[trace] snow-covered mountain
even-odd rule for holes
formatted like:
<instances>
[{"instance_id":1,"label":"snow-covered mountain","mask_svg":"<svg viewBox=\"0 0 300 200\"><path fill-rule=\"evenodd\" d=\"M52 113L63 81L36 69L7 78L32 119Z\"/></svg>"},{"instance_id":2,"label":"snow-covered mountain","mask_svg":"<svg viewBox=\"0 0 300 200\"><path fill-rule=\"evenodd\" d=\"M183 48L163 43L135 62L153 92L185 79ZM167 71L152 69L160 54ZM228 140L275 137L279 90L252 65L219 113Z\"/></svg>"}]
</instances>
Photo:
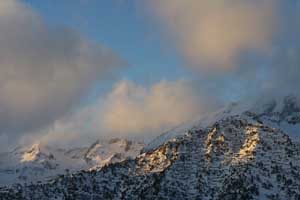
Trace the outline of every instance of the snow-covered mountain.
<instances>
[{"instance_id":1,"label":"snow-covered mountain","mask_svg":"<svg viewBox=\"0 0 300 200\"><path fill-rule=\"evenodd\" d=\"M222 119L232 116L236 116L240 115L247 116L251 116L257 120L272 127L277 128L282 130L290 136L295 142L300 142L300 96L293 95L289 95L282 98L274 97L259 99L253 102L251 101L235 103L231 103L217 111L212 113L207 113L206 115L199 117L192 121L185 122L169 131L162 134L149 143L144 149L144 151L151 150L156 148L166 142L172 139L183 135L191 130L198 129L204 129L209 126L211 126L216 122Z\"/></svg>"},{"instance_id":2,"label":"snow-covered mountain","mask_svg":"<svg viewBox=\"0 0 300 200\"><path fill-rule=\"evenodd\" d=\"M17 185L0 189L0 199L120 199L192 199L233 200L238 199L277 200L300 200L300 161L299 130L300 102L298 96L288 96L281 99L274 99L256 102L255 104L231 104L223 109L191 122L186 123L162 135L145 147L142 153L134 159L130 159L120 162L106 165L99 170L83 171L58 177L42 184L34 184L25 186Z\"/></svg>"},{"instance_id":3,"label":"snow-covered mountain","mask_svg":"<svg viewBox=\"0 0 300 200\"><path fill-rule=\"evenodd\" d=\"M135 158L144 146L142 143L130 141L122 139L113 139L109 140L97 141L89 147L78 148L70 149L70 150L54 148L49 146L42 145L37 143L29 147L19 147L10 152L0 154L0 185L7 185L17 183L28 183L46 180L53 178L60 174L68 174L83 170L87 170L98 169L107 164L111 163L120 162L128 158Z\"/></svg>"}]
</instances>

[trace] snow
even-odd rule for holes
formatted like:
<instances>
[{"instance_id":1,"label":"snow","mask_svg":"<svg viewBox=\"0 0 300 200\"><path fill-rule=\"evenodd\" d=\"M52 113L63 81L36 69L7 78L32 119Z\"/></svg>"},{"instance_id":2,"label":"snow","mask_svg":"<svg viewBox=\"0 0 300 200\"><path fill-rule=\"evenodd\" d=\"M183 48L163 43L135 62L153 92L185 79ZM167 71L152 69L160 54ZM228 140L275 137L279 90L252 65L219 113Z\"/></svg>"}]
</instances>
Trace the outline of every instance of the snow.
<instances>
[{"instance_id":1,"label":"snow","mask_svg":"<svg viewBox=\"0 0 300 200\"><path fill-rule=\"evenodd\" d=\"M120 162L128 158L134 158L141 153L140 152L144 145L143 143L130 141L119 139L115 139L111 140L105 140L101 141L99 140L89 147L76 148L68 150L64 149L55 148L48 146L43 146L38 143L36 143L28 147L19 147L10 152L0 153L0 185L10 185L16 183L27 183L41 181L45 181L57 176L60 174L73 173L82 170L90 170L99 169L109 163Z\"/></svg>"},{"instance_id":2,"label":"snow","mask_svg":"<svg viewBox=\"0 0 300 200\"><path fill-rule=\"evenodd\" d=\"M215 112L207 113L198 117L191 121L185 122L170 130L162 134L149 143L142 151L149 151L154 149L175 138L183 136L187 134L191 130L200 128L204 129L207 127L211 126L216 122L227 117L232 116L242 115L248 112L254 113L258 115L268 115L262 117L263 122L279 129L290 135L294 141L300 141L300 122L296 124L287 123L286 121L290 117L295 115L291 112L290 116L286 116L286 119L281 119L283 121L279 124L272 123L273 120L280 120L282 114L284 112L286 112L286 108L289 107L289 103L293 105L292 109L296 109L295 114L300 117L300 97L293 95L282 97L277 97L259 98L254 104L251 100L235 103L231 103L216 111Z\"/></svg>"}]
</instances>

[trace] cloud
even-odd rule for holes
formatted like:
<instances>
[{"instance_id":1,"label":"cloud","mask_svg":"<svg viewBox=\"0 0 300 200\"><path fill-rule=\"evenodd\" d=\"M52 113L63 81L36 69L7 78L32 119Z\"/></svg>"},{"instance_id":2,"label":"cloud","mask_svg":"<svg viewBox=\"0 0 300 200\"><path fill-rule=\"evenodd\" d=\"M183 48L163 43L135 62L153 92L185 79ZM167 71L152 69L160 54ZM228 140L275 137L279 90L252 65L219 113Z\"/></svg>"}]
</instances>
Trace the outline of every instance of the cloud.
<instances>
[{"instance_id":1,"label":"cloud","mask_svg":"<svg viewBox=\"0 0 300 200\"><path fill-rule=\"evenodd\" d=\"M276 90L280 90L280 92L291 93L296 93L300 94L299 88L300 82L300 45L295 47L281 48L274 50L270 66L269 73L265 81L264 86L267 90L271 90L275 92Z\"/></svg>"},{"instance_id":2,"label":"cloud","mask_svg":"<svg viewBox=\"0 0 300 200\"><path fill-rule=\"evenodd\" d=\"M150 14L151 18L160 23L165 31L165 34L175 43L180 54L186 61L186 66L195 68L199 70L199 78L206 84L215 84L219 94L238 97L253 96L263 93L267 90L285 90L285 93L299 93L298 85L300 84L300 38L299 40L300 28L299 18L300 8L299 0L186 0L149 0L146 7L150 10Z\"/></svg>"},{"instance_id":3,"label":"cloud","mask_svg":"<svg viewBox=\"0 0 300 200\"><path fill-rule=\"evenodd\" d=\"M163 0L154 0L149 2L151 14L167 29L167 34L172 36L177 45L178 49L190 66L200 67L201 69L226 70L236 66L243 51L254 51L262 53L267 53L272 44L273 36L277 28L277 12L278 4L277 0L221 0Z\"/></svg>"},{"instance_id":4,"label":"cloud","mask_svg":"<svg viewBox=\"0 0 300 200\"><path fill-rule=\"evenodd\" d=\"M193 120L203 114L216 108L218 104L217 100L206 95L204 95L205 91L201 90L191 82L182 80L172 81L161 81L149 87L138 85L128 80L124 80L117 83L107 95L99 98L97 102L91 105L86 106L69 118L62 120L58 120L55 124L48 132L41 140L46 143L59 144L63 145L66 144L78 145L83 143L87 143L97 138L107 138L116 137L142 139L149 140L165 131L175 127L187 121ZM78 138L80 138L80 143L78 144Z\"/></svg>"},{"instance_id":5,"label":"cloud","mask_svg":"<svg viewBox=\"0 0 300 200\"><path fill-rule=\"evenodd\" d=\"M121 134L123 132L137 134L148 132L159 132L175 126L186 121L192 120L196 116L209 110L212 106L212 101L208 101L209 97L204 97L201 92L194 88L186 81L162 81L154 85L147 89L127 81L122 81L116 85L114 89L108 97L103 120L104 126L109 132L115 132Z\"/></svg>"},{"instance_id":6,"label":"cloud","mask_svg":"<svg viewBox=\"0 0 300 200\"><path fill-rule=\"evenodd\" d=\"M0 41L1 45L0 50L0 135L14 135L23 134L36 131L49 125L59 118L63 116L82 100L83 96L90 90L95 83L101 80L109 79L109 76L124 63L120 58L108 49L102 46L86 40L74 31L64 27L51 27L45 24L39 16L28 7L16 0L0 1Z\"/></svg>"},{"instance_id":7,"label":"cloud","mask_svg":"<svg viewBox=\"0 0 300 200\"><path fill-rule=\"evenodd\" d=\"M255 99L262 94L269 96L275 91L280 95L299 91L300 78L299 17L299 5L294 1L264 0L241 0L237 1L231 0L226 1L208 0L166 0L162 1L154 0L150 2L153 16L157 14L162 25L166 26L168 35L172 36L182 54L191 66L196 66L200 69L199 78L197 84L182 80L174 81L162 81L148 87L142 86L130 81L121 81L115 85L111 92L104 97L100 97L96 104L88 106L66 119L57 121L54 126L44 139L44 141L57 143L58 138L66 138L73 143L79 138L88 139L95 137L121 137L152 138L167 130L184 122L193 120L197 116L210 111L218 106L219 98L225 101L243 99ZM217 76L212 75L206 71L220 71ZM251 55L251 51L256 52Z\"/></svg>"},{"instance_id":8,"label":"cloud","mask_svg":"<svg viewBox=\"0 0 300 200\"><path fill-rule=\"evenodd\" d=\"M299 91L300 78L299 1L287 0L159 0L149 1L152 15L156 17L167 31L167 35L174 40L179 51L186 61L187 66L193 66L200 70L198 84L183 80L173 81L162 81L148 87L128 81L119 81L109 94L98 99L94 104L87 105L78 111L73 110L97 82L110 78L110 75L124 63L119 57L105 47L84 39L76 32L64 27L59 28L46 25L40 17L28 7L16 0L0 1L0 147L21 136L24 141L39 139L47 143L80 145L99 137L122 137L151 138L185 121L189 121L202 114L215 108L220 98L226 101L242 97L248 98L263 93L267 90L280 91Z\"/></svg>"}]
</instances>

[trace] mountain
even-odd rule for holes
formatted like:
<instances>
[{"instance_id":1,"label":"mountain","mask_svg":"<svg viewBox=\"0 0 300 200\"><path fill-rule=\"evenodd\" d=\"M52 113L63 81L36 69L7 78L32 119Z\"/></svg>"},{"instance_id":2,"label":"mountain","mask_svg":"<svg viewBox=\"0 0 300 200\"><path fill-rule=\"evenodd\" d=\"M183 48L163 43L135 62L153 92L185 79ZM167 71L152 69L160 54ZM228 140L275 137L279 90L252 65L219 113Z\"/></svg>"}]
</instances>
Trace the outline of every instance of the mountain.
<instances>
[{"instance_id":1,"label":"mountain","mask_svg":"<svg viewBox=\"0 0 300 200\"><path fill-rule=\"evenodd\" d=\"M144 146L142 143L130 141L122 139L98 140L93 144L90 147L76 148L68 150L56 148L39 144L34 144L29 147L19 147L10 152L0 154L0 185L8 185L16 183L28 183L48 180L55 177L60 174L73 173L82 170L89 170L98 169L110 163L120 162L128 158L132 158L136 157Z\"/></svg>"},{"instance_id":2,"label":"mountain","mask_svg":"<svg viewBox=\"0 0 300 200\"><path fill-rule=\"evenodd\" d=\"M232 116L244 115L246 114L253 117L257 120L262 123L267 124L272 127L277 128L282 130L289 135L291 139L300 143L300 96L293 95L289 95L282 98L275 97L257 99L254 103L251 101L236 103L231 103L228 105L215 112L207 114L196 119L192 121L186 122L162 134L149 143L144 149L144 151L148 151L156 148L161 145L165 142L177 137L183 135L190 130L197 129L204 129L209 126L211 126L216 122L222 119Z\"/></svg>"},{"instance_id":3,"label":"mountain","mask_svg":"<svg viewBox=\"0 0 300 200\"><path fill-rule=\"evenodd\" d=\"M299 118L300 114L299 98L295 96L288 96L281 99L263 101L253 104L231 104L217 112L213 113L193 122L186 123L162 135L145 147L142 153L134 159L128 159L121 162L108 164L100 169L80 172L60 176L45 183L25 185L18 184L10 187L1 187L0 192L0 199L120 199L174 199L233 200L237 199L278 200L300 200L300 149L298 137L300 131L299 126L300 122Z\"/></svg>"}]
</instances>

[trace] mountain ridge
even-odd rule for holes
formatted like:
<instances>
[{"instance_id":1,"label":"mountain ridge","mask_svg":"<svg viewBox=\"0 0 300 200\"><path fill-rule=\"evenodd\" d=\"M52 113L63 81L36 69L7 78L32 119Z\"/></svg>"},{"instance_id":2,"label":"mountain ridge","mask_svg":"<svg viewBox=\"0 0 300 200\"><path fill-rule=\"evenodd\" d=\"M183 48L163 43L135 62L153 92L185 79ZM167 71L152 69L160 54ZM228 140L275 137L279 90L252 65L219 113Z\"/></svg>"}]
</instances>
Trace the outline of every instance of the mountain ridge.
<instances>
[{"instance_id":1,"label":"mountain ridge","mask_svg":"<svg viewBox=\"0 0 300 200\"><path fill-rule=\"evenodd\" d=\"M41 145L40 143L36 143L28 147L18 147L10 152L0 154L0 176L1 174L0 185L7 185L17 183L28 183L47 180L53 178L59 174L74 173L81 170L88 170L97 169L109 163L120 162L130 157L134 158L139 154L144 145L143 143L130 141L128 140L115 138L117 139L103 140L98 140L89 147L74 148L68 150L66 149L56 148L46 145Z\"/></svg>"},{"instance_id":2,"label":"mountain ridge","mask_svg":"<svg viewBox=\"0 0 300 200\"><path fill-rule=\"evenodd\" d=\"M47 183L25 186L19 185L11 187L3 187L0 191L2 199L109 199L201 199L206 200L211 199L215 200L250 199L265 200L263 199L282 200L288 199L295 200L300 200L300 147L297 138L290 137L299 133L297 117L300 113L295 103L297 99L286 97L282 104L264 104L263 112L254 109L241 109L238 104L232 104L228 107L197 123L191 126L177 127L170 137L162 136L163 140L158 139L150 148L144 148L143 152L134 159L128 159L118 163L111 163L98 170L84 171L62 176ZM288 132L288 127L296 127L293 134Z\"/></svg>"}]
</instances>

